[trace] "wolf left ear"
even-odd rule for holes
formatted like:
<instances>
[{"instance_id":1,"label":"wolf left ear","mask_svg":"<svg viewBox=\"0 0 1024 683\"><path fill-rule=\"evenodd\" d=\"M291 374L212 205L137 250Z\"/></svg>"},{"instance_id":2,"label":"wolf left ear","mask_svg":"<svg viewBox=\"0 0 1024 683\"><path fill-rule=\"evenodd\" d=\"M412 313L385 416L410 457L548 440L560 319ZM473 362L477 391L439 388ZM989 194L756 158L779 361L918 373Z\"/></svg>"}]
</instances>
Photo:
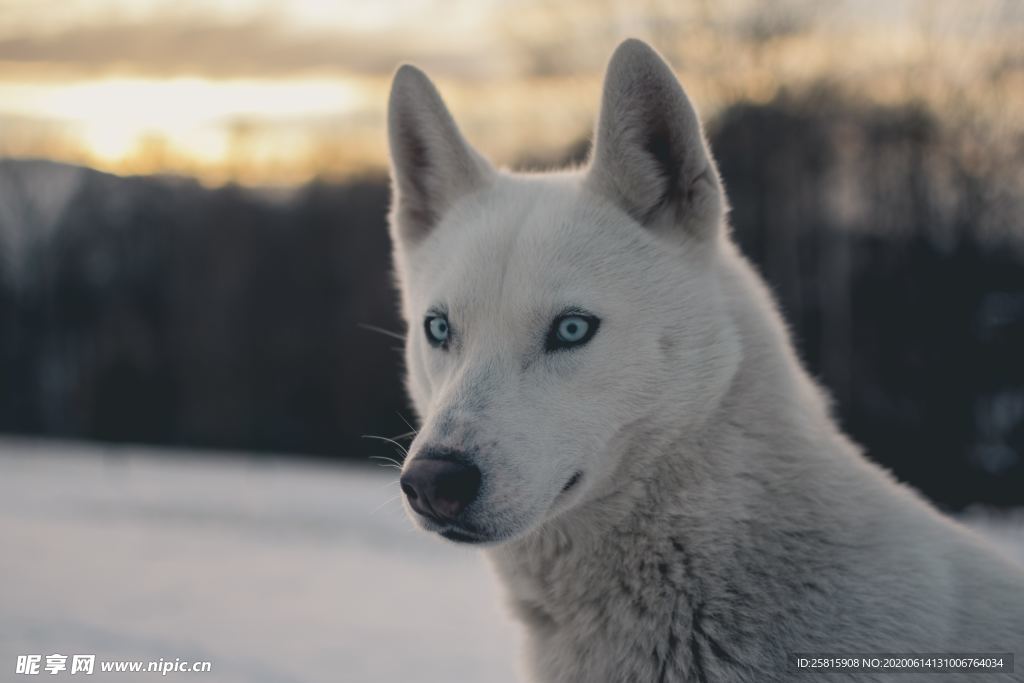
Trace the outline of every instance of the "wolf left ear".
<instances>
[{"instance_id":1,"label":"wolf left ear","mask_svg":"<svg viewBox=\"0 0 1024 683\"><path fill-rule=\"evenodd\" d=\"M398 240L412 243L420 240L435 226L443 214L457 199L483 184L493 173L491 167L464 139L436 88L423 72L411 65L402 65L394 76L388 109L388 127L393 195L391 220L393 233Z\"/></svg>"},{"instance_id":2,"label":"wolf left ear","mask_svg":"<svg viewBox=\"0 0 1024 683\"><path fill-rule=\"evenodd\" d=\"M647 43L629 38L617 48L610 61L605 78L601 108L587 182L588 186L608 197L643 225L667 232L680 230L693 237L704 237L713 234L721 223L725 201L717 170L707 147L696 111L667 63Z\"/></svg>"}]
</instances>

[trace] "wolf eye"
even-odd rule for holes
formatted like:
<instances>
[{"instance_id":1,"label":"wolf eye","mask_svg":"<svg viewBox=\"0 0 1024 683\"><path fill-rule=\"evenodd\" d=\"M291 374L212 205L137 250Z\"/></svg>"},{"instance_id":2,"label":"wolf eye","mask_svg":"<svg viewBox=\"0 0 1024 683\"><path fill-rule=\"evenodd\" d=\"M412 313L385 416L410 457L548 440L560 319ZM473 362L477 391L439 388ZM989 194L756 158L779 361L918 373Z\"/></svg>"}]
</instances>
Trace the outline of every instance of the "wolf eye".
<instances>
[{"instance_id":1,"label":"wolf eye","mask_svg":"<svg viewBox=\"0 0 1024 683\"><path fill-rule=\"evenodd\" d=\"M448 340L450 329L446 316L438 314L433 314L426 317L424 325L426 334L428 340L433 346L438 347L445 346Z\"/></svg>"},{"instance_id":2,"label":"wolf eye","mask_svg":"<svg viewBox=\"0 0 1024 683\"><path fill-rule=\"evenodd\" d=\"M589 322L582 318L577 316L571 316L561 320L557 328L557 336L559 340L568 343L578 343L586 335L589 330Z\"/></svg>"},{"instance_id":3,"label":"wolf eye","mask_svg":"<svg viewBox=\"0 0 1024 683\"><path fill-rule=\"evenodd\" d=\"M570 313L559 316L553 322L546 341L545 348L548 352L575 347L586 343L593 337L597 330L600 320L593 316L576 313Z\"/></svg>"}]
</instances>

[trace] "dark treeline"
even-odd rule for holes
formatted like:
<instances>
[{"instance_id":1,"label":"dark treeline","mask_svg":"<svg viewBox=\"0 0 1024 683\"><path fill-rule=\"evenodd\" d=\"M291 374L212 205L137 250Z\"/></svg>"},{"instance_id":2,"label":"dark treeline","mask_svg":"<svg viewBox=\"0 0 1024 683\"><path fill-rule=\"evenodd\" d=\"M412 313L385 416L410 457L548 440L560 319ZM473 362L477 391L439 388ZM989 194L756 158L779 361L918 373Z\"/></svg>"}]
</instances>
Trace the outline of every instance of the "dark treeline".
<instances>
[{"instance_id":1,"label":"dark treeline","mask_svg":"<svg viewBox=\"0 0 1024 683\"><path fill-rule=\"evenodd\" d=\"M394 435L408 430L395 411L408 415L397 375L400 342L358 327L363 322L398 331L390 283L385 211L389 191L383 179L340 186L308 185L291 199L274 202L233 186L210 192L191 182L117 177L42 163L8 162L0 168L0 183L77 183L46 240L21 245L17 275L8 277L0 301L0 372L4 378L0 398L0 430L117 441L302 452L332 456L364 455L380 448L357 438L364 433ZM26 200L20 213L40 213Z\"/></svg>"},{"instance_id":2,"label":"dark treeline","mask_svg":"<svg viewBox=\"0 0 1024 683\"><path fill-rule=\"evenodd\" d=\"M412 421L400 384L400 342L360 327L362 323L400 332L390 280L385 214L389 195L383 177L336 185L313 183L282 199L232 187L210 190L180 179L124 178L43 162L0 160L0 430L17 433L363 458L390 452L386 446L359 438L365 433L392 436L409 431L400 414ZM979 156L967 130L952 129L922 109L852 107L841 97L825 92L730 108L709 127L733 208L732 221L737 239L774 287L804 359L833 395L841 422L874 458L945 506L958 508L975 501L1004 505L1024 503L1024 187L995 160ZM1024 140L1013 140L1000 153L1017 164L1024 159Z\"/></svg>"}]
</instances>

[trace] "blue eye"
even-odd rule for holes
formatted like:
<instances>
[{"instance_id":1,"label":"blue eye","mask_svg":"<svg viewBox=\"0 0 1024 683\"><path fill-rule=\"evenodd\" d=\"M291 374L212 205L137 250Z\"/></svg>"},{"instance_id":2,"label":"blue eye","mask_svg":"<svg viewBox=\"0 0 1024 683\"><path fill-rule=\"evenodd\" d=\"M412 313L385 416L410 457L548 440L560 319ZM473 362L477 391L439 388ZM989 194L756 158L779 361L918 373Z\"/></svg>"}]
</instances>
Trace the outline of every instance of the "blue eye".
<instances>
[{"instance_id":1,"label":"blue eye","mask_svg":"<svg viewBox=\"0 0 1024 683\"><path fill-rule=\"evenodd\" d=\"M582 345L589 341L596 333L600 320L593 316L577 313L570 313L558 317L553 322L546 341L545 347L547 351L553 351L570 348Z\"/></svg>"},{"instance_id":2,"label":"blue eye","mask_svg":"<svg viewBox=\"0 0 1024 683\"><path fill-rule=\"evenodd\" d=\"M433 314L426 317L424 325L428 340L433 346L438 347L445 346L449 337L450 329L447 319L444 315Z\"/></svg>"},{"instance_id":3,"label":"blue eye","mask_svg":"<svg viewBox=\"0 0 1024 683\"><path fill-rule=\"evenodd\" d=\"M568 343L577 343L585 337L589 329L589 322L583 318L578 316L571 316L562 319L559 323L557 329L557 336L559 340Z\"/></svg>"}]
</instances>

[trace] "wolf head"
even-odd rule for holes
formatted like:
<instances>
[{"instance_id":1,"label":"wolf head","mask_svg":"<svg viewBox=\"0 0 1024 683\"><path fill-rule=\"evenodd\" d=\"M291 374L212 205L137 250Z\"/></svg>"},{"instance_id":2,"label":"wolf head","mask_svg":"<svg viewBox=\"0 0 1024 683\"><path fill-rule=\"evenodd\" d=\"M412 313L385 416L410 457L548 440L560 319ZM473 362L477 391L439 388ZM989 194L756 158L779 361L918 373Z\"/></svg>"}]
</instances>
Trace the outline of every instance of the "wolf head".
<instances>
[{"instance_id":1,"label":"wolf head","mask_svg":"<svg viewBox=\"0 0 1024 683\"><path fill-rule=\"evenodd\" d=\"M394 77L388 116L394 198L390 220L396 270L406 328L407 387L422 423L405 462L401 482L410 514L419 525L455 541L488 544L519 537L614 490L627 459L645 457L635 446L649 432L680 434L699 425L721 399L738 363L737 344L720 282L719 260L727 239L724 228L725 198L695 110L667 64L647 44L629 39L616 50L608 67L591 159L585 168L560 173L514 174L496 170L465 141L431 81L415 67L402 66Z\"/></svg>"}]
</instances>

